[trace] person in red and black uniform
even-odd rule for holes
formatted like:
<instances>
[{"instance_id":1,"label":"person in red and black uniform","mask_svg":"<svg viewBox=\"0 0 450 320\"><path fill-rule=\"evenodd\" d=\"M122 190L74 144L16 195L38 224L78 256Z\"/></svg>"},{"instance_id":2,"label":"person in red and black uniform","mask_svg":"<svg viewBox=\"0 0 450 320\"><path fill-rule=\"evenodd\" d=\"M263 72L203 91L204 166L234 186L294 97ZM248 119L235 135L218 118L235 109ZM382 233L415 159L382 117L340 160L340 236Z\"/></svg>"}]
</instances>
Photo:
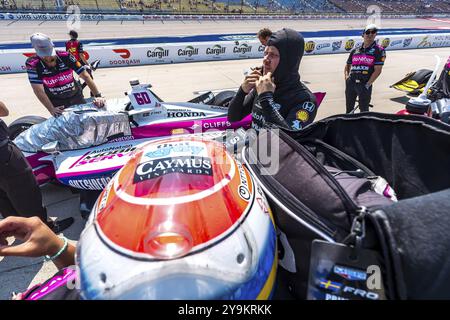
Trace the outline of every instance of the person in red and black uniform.
<instances>
[{"instance_id":1,"label":"person in red and black uniform","mask_svg":"<svg viewBox=\"0 0 450 320\"><path fill-rule=\"evenodd\" d=\"M74 77L73 72L75 71L86 83L95 97L94 104L99 107L104 106L105 101L94 82L80 62L76 60L74 56L65 51L56 51L50 38L43 34L37 33L31 36L31 42L37 54L27 59L26 64L26 68L30 82L34 92L39 100L48 110L53 116L57 116L63 112L64 108L74 105L86 103L82 93L81 87Z\"/></svg>"},{"instance_id":2,"label":"person in red and black uniform","mask_svg":"<svg viewBox=\"0 0 450 320\"><path fill-rule=\"evenodd\" d=\"M78 61L84 66L89 66L89 64L85 57L84 51L82 43L78 40L78 34L76 31L72 30L69 33L71 39L65 43L66 49L69 53L73 55L76 59Z\"/></svg>"},{"instance_id":3,"label":"person in red and black uniform","mask_svg":"<svg viewBox=\"0 0 450 320\"><path fill-rule=\"evenodd\" d=\"M352 50L346 64L344 72L346 81L346 112L350 113L354 108L357 96L359 99L359 105L361 113L369 111L369 106L371 99L373 84L381 73L386 57L385 49L377 44L375 40L378 30L377 25L371 24L364 29L363 36L364 41L362 45Z\"/></svg>"},{"instance_id":4,"label":"person in red and black uniform","mask_svg":"<svg viewBox=\"0 0 450 320\"><path fill-rule=\"evenodd\" d=\"M0 214L5 218L10 216L27 217L37 217L53 231L58 233L69 227L75 221L72 217L58 221L53 221L48 218L46 209L42 203L42 195L31 168L21 151L11 142L8 136L8 129L4 121L0 119ZM4 104L0 101L0 117L8 116L9 112Z\"/></svg>"}]
</instances>

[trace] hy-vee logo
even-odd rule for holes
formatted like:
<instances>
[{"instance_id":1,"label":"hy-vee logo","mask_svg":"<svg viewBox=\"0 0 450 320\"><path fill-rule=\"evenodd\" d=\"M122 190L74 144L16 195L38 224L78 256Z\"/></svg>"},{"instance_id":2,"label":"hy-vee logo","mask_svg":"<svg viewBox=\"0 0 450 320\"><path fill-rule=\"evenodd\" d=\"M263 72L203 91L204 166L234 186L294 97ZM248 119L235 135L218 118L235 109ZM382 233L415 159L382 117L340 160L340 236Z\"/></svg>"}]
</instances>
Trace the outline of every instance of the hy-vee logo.
<instances>
[{"instance_id":1,"label":"hy-vee logo","mask_svg":"<svg viewBox=\"0 0 450 320\"><path fill-rule=\"evenodd\" d=\"M147 53L147 57L152 58L157 58L161 59L164 57L168 57L169 55L169 50L165 49L162 48L162 47L158 47L153 50L148 50Z\"/></svg>"},{"instance_id":2,"label":"hy-vee logo","mask_svg":"<svg viewBox=\"0 0 450 320\"><path fill-rule=\"evenodd\" d=\"M184 111L174 111L170 112L170 110L167 114L168 118L174 118L193 117L204 117L207 115L203 112Z\"/></svg>"},{"instance_id":3,"label":"hy-vee logo","mask_svg":"<svg viewBox=\"0 0 450 320\"><path fill-rule=\"evenodd\" d=\"M198 55L199 53L199 49L192 46L188 46L184 49L179 49L177 53L179 57L180 56L185 56L192 57L194 55Z\"/></svg>"}]
</instances>

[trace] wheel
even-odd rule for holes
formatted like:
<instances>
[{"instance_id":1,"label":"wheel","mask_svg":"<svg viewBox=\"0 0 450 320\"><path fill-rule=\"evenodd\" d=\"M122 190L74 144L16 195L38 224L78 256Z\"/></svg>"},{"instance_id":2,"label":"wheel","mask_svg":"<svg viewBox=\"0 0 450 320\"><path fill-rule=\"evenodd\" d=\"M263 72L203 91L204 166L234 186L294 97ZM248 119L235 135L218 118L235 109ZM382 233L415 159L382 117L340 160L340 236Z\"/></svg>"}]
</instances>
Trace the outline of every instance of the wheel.
<instances>
[{"instance_id":1,"label":"wheel","mask_svg":"<svg viewBox=\"0 0 450 320\"><path fill-rule=\"evenodd\" d=\"M236 92L234 91L223 91L215 95L214 103L212 104L219 106L228 107L229 104L233 98L236 94Z\"/></svg>"},{"instance_id":2,"label":"wheel","mask_svg":"<svg viewBox=\"0 0 450 320\"><path fill-rule=\"evenodd\" d=\"M43 117L37 116L24 116L12 122L8 127L8 131L10 139L13 140L21 133L23 132L35 124L41 123L47 119Z\"/></svg>"}]
</instances>

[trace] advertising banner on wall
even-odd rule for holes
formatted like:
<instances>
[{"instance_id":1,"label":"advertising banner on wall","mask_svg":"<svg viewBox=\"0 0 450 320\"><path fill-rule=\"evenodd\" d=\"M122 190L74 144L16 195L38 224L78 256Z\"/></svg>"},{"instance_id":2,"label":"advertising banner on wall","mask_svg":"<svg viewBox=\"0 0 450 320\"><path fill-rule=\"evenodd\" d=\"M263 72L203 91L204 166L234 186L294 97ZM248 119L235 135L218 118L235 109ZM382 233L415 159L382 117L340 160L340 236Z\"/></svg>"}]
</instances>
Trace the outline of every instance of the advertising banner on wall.
<instances>
[{"instance_id":1,"label":"advertising banner on wall","mask_svg":"<svg viewBox=\"0 0 450 320\"><path fill-rule=\"evenodd\" d=\"M259 58L263 57L264 48L258 40L247 37L230 36L230 41L150 44L111 46L97 46L93 47L85 46L85 50L89 57L89 61L100 60L100 67L124 67L128 66L162 64L202 61L212 61ZM450 47L450 34L439 33L441 34L421 34L382 36L377 39L379 45L383 46L387 50L398 50L445 47ZM305 55L314 55L348 53L363 43L360 36L350 37L310 38L305 38ZM24 65L26 58L34 54L33 49L16 49L14 50L0 50L0 73L10 73L25 72Z\"/></svg>"}]
</instances>

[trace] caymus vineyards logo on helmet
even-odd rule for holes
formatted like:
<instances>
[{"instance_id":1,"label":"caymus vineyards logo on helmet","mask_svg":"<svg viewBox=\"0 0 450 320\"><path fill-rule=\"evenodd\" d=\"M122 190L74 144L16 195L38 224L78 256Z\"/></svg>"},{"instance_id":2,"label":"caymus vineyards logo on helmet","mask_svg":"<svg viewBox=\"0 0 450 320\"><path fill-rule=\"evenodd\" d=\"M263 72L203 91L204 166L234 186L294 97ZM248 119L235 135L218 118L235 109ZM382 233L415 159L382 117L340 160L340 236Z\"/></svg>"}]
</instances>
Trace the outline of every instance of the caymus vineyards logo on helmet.
<instances>
[{"instance_id":1,"label":"caymus vineyards logo on helmet","mask_svg":"<svg viewBox=\"0 0 450 320\"><path fill-rule=\"evenodd\" d=\"M180 157L170 157L152 160L141 163L137 166L134 177L134 183L136 183L152 179L172 173L178 173L194 175L203 175L212 176L212 166L211 159L207 157L182 156Z\"/></svg>"}]
</instances>

